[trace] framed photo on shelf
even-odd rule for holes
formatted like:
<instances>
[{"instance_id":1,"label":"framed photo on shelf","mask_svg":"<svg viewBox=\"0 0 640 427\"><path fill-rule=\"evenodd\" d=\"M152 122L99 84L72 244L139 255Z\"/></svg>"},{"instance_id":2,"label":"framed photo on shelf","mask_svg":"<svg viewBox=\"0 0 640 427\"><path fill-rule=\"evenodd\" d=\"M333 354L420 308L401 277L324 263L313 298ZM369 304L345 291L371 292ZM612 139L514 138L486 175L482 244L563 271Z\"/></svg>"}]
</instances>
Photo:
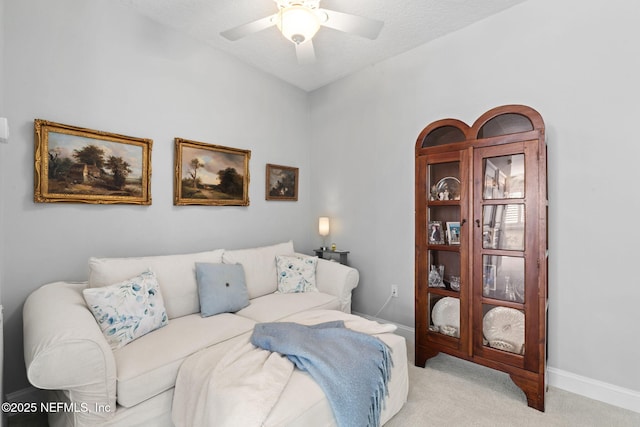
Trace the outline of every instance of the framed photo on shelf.
<instances>
[{"instance_id":1,"label":"framed photo on shelf","mask_svg":"<svg viewBox=\"0 0 640 427\"><path fill-rule=\"evenodd\" d=\"M497 287L496 280L497 282L496 269L496 265L490 264L483 264L483 292L485 296L490 292L496 291Z\"/></svg>"},{"instance_id":2,"label":"framed photo on shelf","mask_svg":"<svg viewBox=\"0 0 640 427\"><path fill-rule=\"evenodd\" d=\"M447 232L448 243L451 245L460 245L460 222L446 222Z\"/></svg>"},{"instance_id":3,"label":"framed photo on shelf","mask_svg":"<svg viewBox=\"0 0 640 427\"><path fill-rule=\"evenodd\" d=\"M484 199L492 199L496 198L497 192L497 167L488 159L486 158L484 168L484 182L483 195Z\"/></svg>"},{"instance_id":4,"label":"framed photo on shelf","mask_svg":"<svg viewBox=\"0 0 640 427\"><path fill-rule=\"evenodd\" d=\"M445 244L444 233L442 227L442 221L430 221L428 231L428 244Z\"/></svg>"},{"instance_id":5,"label":"framed photo on shelf","mask_svg":"<svg viewBox=\"0 0 640 427\"><path fill-rule=\"evenodd\" d=\"M249 206L248 190L249 186L249 161L252 151L215 145L175 137L175 152L174 205Z\"/></svg>"},{"instance_id":6,"label":"framed photo on shelf","mask_svg":"<svg viewBox=\"0 0 640 427\"><path fill-rule=\"evenodd\" d=\"M98 204L128 204L151 205L150 181L151 169L150 165L153 140L128 136L36 119L34 123L35 137L35 159L34 202L39 203L66 202Z\"/></svg>"},{"instance_id":7,"label":"framed photo on shelf","mask_svg":"<svg viewBox=\"0 0 640 427\"><path fill-rule=\"evenodd\" d=\"M295 167L284 166L271 164L266 164L266 183L265 196L266 200L294 201L298 201L298 175L299 169Z\"/></svg>"}]
</instances>

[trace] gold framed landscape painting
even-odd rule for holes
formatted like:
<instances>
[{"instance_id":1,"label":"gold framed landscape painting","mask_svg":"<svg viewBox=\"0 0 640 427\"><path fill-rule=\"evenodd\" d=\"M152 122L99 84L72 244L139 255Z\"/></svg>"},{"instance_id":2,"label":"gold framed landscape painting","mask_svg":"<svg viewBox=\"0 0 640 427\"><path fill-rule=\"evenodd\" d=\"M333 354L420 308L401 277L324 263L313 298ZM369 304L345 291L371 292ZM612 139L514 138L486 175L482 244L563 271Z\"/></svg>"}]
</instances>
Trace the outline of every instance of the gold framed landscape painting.
<instances>
[{"instance_id":1,"label":"gold framed landscape painting","mask_svg":"<svg viewBox=\"0 0 640 427\"><path fill-rule=\"evenodd\" d=\"M139 138L36 119L34 123L35 137L35 158L34 201L39 203L68 202L98 204L132 204L147 205L151 204L150 182L152 139Z\"/></svg>"},{"instance_id":2,"label":"gold framed landscape painting","mask_svg":"<svg viewBox=\"0 0 640 427\"><path fill-rule=\"evenodd\" d=\"M249 173L249 162L252 151L227 147L179 138L175 138L175 166L174 189L174 205L246 206L250 205L248 191L250 178Z\"/></svg>"},{"instance_id":3,"label":"gold framed landscape painting","mask_svg":"<svg viewBox=\"0 0 640 427\"><path fill-rule=\"evenodd\" d=\"M284 166L271 164L266 164L266 200L298 201L298 173L299 169L295 167Z\"/></svg>"}]
</instances>

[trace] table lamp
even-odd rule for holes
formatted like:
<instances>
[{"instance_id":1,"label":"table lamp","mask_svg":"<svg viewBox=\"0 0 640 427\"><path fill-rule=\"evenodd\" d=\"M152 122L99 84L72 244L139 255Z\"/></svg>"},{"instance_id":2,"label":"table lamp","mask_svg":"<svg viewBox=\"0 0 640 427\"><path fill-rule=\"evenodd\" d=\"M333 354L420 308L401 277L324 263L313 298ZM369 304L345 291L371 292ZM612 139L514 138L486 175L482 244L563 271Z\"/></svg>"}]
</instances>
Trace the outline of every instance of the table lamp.
<instances>
[{"instance_id":1,"label":"table lamp","mask_svg":"<svg viewBox=\"0 0 640 427\"><path fill-rule=\"evenodd\" d=\"M329 217L319 217L318 227L318 231L319 233L323 238L323 245L320 249L325 250L327 249L326 244L326 238L329 234L330 228L329 221Z\"/></svg>"}]
</instances>

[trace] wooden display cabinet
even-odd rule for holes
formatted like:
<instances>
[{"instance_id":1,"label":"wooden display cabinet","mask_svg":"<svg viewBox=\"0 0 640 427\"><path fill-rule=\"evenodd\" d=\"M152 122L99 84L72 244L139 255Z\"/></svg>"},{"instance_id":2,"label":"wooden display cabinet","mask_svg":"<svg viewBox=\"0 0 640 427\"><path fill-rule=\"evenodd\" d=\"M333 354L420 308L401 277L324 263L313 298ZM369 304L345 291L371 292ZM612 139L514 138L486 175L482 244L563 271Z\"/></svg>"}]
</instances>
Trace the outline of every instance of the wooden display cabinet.
<instances>
[{"instance_id":1,"label":"wooden display cabinet","mask_svg":"<svg viewBox=\"0 0 640 427\"><path fill-rule=\"evenodd\" d=\"M529 405L543 412L546 387L547 287L548 266L546 145L543 120L539 113L529 107L518 105L509 105L491 109L470 126L456 119L439 120L427 126L418 137L415 150L415 202L415 272L416 366L424 367L427 360L441 352L508 373L512 379L525 393Z\"/></svg>"}]
</instances>

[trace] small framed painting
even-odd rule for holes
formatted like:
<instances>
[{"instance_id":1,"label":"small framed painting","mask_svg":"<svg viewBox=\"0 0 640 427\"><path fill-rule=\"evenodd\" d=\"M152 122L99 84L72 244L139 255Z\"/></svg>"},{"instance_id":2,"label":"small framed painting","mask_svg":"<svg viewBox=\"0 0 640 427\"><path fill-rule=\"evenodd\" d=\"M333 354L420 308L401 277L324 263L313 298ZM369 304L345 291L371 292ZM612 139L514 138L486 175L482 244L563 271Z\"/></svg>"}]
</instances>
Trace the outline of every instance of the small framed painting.
<instances>
[{"instance_id":1,"label":"small framed painting","mask_svg":"<svg viewBox=\"0 0 640 427\"><path fill-rule=\"evenodd\" d=\"M248 190L249 186L249 162L252 151L215 145L175 137L174 205L244 206L249 206Z\"/></svg>"},{"instance_id":2,"label":"small framed painting","mask_svg":"<svg viewBox=\"0 0 640 427\"><path fill-rule=\"evenodd\" d=\"M428 238L428 244L445 244L444 233L442 227L442 221L429 221Z\"/></svg>"},{"instance_id":3,"label":"small framed painting","mask_svg":"<svg viewBox=\"0 0 640 427\"><path fill-rule=\"evenodd\" d=\"M127 136L37 119L34 121L35 141L35 160L34 201L38 203L65 202L100 204L128 204L151 205L150 185L152 140Z\"/></svg>"},{"instance_id":4,"label":"small framed painting","mask_svg":"<svg viewBox=\"0 0 640 427\"><path fill-rule=\"evenodd\" d=\"M448 222L446 223L447 229L447 235L449 244L454 245L459 245L460 243L460 222Z\"/></svg>"},{"instance_id":5,"label":"small framed painting","mask_svg":"<svg viewBox=\"0 0 640 427\"><path fill-rule=\"evenodd\" d=\"M294 201L298 201L298 177L299 169L295 167L284 166L271 164L266 164L266 200Z\"/></svg>"}]
</instances>

